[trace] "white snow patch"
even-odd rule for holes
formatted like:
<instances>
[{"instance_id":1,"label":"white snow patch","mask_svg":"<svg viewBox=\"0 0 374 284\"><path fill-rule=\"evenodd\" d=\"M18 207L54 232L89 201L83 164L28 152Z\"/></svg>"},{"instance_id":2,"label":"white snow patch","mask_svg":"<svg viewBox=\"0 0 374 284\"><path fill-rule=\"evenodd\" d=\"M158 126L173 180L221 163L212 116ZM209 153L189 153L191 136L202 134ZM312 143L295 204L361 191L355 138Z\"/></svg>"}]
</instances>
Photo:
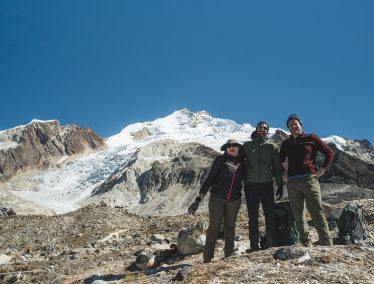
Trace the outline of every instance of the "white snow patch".
<instances>
[{"instance_id":1,"label":"white snow patch","mask_svg":"<svg viewBox=\"0 0 374 284\"><path fill-rule=\"evenodd\" d=\"M19 144L15 142L11 141L12 142L0 142L0 150L6 150L12 148L17 148L15 147L19 146Z\"/></svg>"},{"instance_id":2,"label":"white snow patch","mask_svg":"<svg viewBox=\"0 0 374 284\"><path fill-rule=\"evenodd\" d=\"M65 161L68 157L68 155L65 155L62 157L61 158L56 164L59 164Z\"/></svg>"},{"instance_id":3,"label":"white snow patch","mask_svg":"<svg viewBox=\"0 0 374 284\"><path fill-rule=\"evenodd\" d=\"M89 196L94 188L104 181L120 166L131 156L129 155L118 155L116 151L120 152L122 148L113 148L108 150L86 156L69 162L63 167L47 171L37 175L32 178L28 183L34 185L31 190L24 190L20 189L12 193L23 199L32 201L45 207L52 209L59 214L70 212L79 208L79 201Z\"/></svg>"},{"instance_id":4,"label":"white snow patch","mask_svg":"<svg viewBox=\"0 0 374 284\"><path fill-rule=\"evenodd\" d=\"M321 139L325 142L328 143L334 143L337 147L339 150L344 151L344 146L346 146L347 142L348 141L344 138L334 135Z\"/></svg>"}]
</instances>

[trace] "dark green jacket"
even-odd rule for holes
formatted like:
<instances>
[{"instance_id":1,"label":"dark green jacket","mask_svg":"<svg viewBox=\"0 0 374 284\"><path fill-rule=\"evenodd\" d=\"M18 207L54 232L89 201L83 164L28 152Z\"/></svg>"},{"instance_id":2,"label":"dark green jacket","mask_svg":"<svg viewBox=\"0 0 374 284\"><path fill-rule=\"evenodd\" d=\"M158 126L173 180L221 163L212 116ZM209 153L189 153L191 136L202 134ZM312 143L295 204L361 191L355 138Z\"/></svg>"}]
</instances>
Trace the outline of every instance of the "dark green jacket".
<instances>
[{"instance_id":1,"label":"dark green jacket","mask_svg":"<svg viewBox=\"0 0 374 284\"><path fill-rule=\"evenodd\" d=\"M266 138L260 137L254 137L252 141L248 141L243 144L243 154L245 158L246 167L245 174L245 183L262 183L273 182L273 176L278 186L282 184L282 174L280 158L278 151L275 145L267 140Z\"/></svg>"}]
</instances>

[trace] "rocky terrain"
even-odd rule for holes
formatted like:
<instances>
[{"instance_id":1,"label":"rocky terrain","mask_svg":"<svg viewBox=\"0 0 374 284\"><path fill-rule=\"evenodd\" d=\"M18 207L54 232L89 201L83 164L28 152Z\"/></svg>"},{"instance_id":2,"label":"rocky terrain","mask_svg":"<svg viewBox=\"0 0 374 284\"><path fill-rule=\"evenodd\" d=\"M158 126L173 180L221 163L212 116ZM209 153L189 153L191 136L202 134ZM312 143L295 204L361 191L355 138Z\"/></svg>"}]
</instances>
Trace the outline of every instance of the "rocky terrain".
<instances>
[{"instance_id":1,"label":"rocky terrain","mask_svg":"<svg viewBox=\"0 0 374 284\"><path fill-rule=\"evenodd\" d=\"M0 283L169 283L173 282L194 283L374 283L374 223L367 223L368 237L362 245L341 245L336 238L334 247L314 246L306 249L296 245L285 248L273 248L253 253L244 252L249 248L247 214L244 200L237 223L237 252L232 256L223 260L223 240L218 240L215 259L209 264L202 264L202 252L182 256L177 247L185 227L203 238L207 228L207 197L194 216L186 214L187 208L194 199L211 166L213 159L219 154L216 150L230 137L235 137L240 141L248 140L253 127L247 124L239 125L232 121L212 118L208 113L192 113L185 109L164 118L128 126L120 133L105 140L91 130L73 126L62 126L56 121L34 121L27 125L0 132ZM370 216L374 219L374 151L370 142L352 140L332 136L327 139L336 155L331 167L321 179L322 195L333 236L337 236L336 219L347 202L354 200L361 203ZM278 145L288 136L284 131L272 129L271 140ZM312 227L312 239L317 242L317 234ZM259 220L263 230L264 221L262 215ZM282 255L282 260L273 256Z\"/></svg>"},{"instance_id":2,"label":"rocky terrain","mask_svg":"<svg viewBox=\"0 0 374 284\"><path fill-rule=\"evenodd\" d=\"M183 256L173 253L167 264L161 262L146 270L141 270L134 265L137 256L142 252L170 251L170 245L177 242L178 233L185 227L205 233L208 218L207 213L199 209L198 214L193 216L186 214L170 217L153 216L143 217L128 213L125 209L95 206L91 205L67 214L54 216L10 216L0 218L0 280L4 283L167 283L175 282L188 283L374 283L374 223L367 226L369 237L362 245L339 245L336 239L333 247L314 246L310 248L303 248L296 245L290 247L284 260L275 259L274 255L279 248L272 248L252 253L244 252L249 247L246 205L242 205L237 224L236 236L238 249L235 256L223 259L223 240L218 240L215 259L209 264L202 264L202 254ZM329 218L338 214L347 201L334 205L326 205L326 213ZM361 199L360 202L369 214L374 218L374 199ZM318 238L312 228L312 237L315 242ZM264 221L261 216L260 221L263 230ZM335 227L332 235L338 234Z\"/></svg>"}]
</instances>

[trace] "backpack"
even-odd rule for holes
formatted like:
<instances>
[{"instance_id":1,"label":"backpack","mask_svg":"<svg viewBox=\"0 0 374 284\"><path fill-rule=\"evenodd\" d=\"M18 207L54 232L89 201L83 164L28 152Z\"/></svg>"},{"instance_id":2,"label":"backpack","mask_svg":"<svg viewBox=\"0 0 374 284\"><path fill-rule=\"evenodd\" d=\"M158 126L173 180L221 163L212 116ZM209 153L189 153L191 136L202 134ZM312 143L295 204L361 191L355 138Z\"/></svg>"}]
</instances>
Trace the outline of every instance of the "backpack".
<instances>
[{"instance_id":1,"label":"backpack","mask_svg":"<svg viewBox=\"0 0 374 284\"><path fill-rule=\"evenodd\" d=\"M363 216L363 211L362 207L355 203L349 203L343 210L340 216L338 221L339 237L340 241L344 244L361 244L366 239Z\"/></svg>"},{"instance_id":2,"label":"backpack","mask_svg":"<svg viewBox=\"0 0 374 284\"><path fill-rule=\"evenodd\" d=\"M275 202L275 241L277 246L283 246L292 245L298 242L298 232L296 224L288 201Z\"/></svg>"}]
</instances>

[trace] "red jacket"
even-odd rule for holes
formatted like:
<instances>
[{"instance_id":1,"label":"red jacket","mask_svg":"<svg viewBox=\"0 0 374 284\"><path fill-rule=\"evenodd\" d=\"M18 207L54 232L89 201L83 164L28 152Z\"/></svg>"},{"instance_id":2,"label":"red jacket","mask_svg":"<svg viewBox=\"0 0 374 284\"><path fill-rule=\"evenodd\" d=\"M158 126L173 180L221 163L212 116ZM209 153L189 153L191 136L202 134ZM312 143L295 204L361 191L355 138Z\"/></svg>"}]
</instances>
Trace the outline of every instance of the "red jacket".
<instances>
[{"instance_id":1,"label":"red jacket","mask_svg":"<svg viewBox=\"0 0 374 284\"><path fill-rule=\"evenodd\" d=\"M303 133L295 139L292 135L286 140L282 142L280 150L280 156L283 169L286 169L285 160L288 156L288 168L287 175L290 176L312 173L316 173L318 170L316 163L317 150L326 156L322 167L326 169L330 166L332 162L334 157L334 153L332 149L315 134L305 134Z\"/></svg>"}]
</instances>

